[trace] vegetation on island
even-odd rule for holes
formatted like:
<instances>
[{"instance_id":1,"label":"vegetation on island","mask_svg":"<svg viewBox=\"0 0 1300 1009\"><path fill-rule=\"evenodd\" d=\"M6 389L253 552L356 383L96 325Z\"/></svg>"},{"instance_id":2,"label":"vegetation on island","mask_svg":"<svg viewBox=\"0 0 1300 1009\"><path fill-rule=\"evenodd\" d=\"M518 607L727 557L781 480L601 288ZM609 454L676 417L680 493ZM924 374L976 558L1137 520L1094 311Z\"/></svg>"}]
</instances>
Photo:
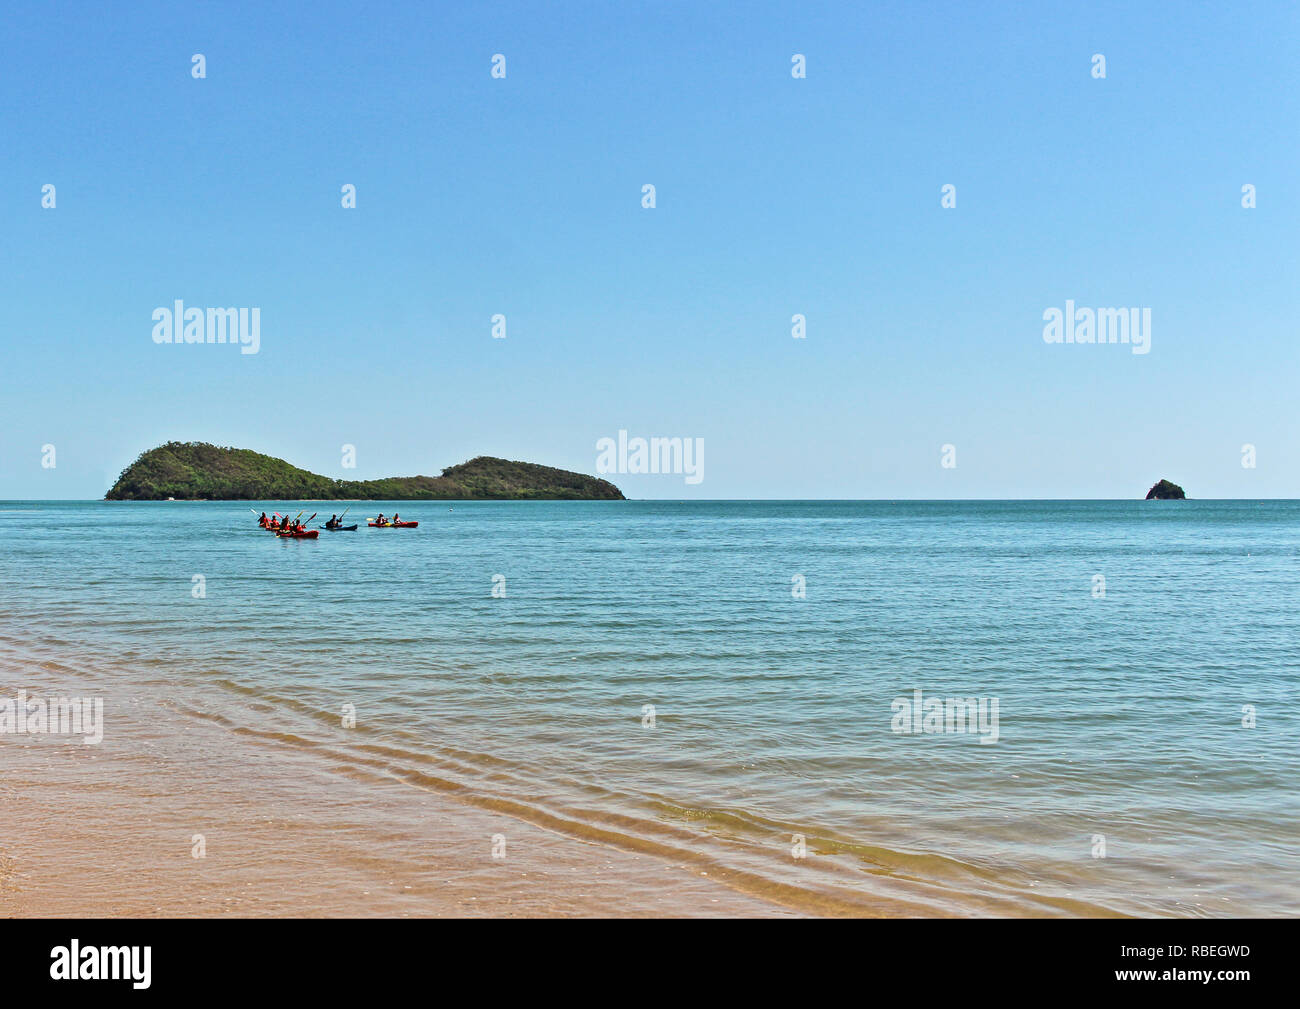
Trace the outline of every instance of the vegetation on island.
<instances>
[{"instance_id":1,"label":"vegetation on island","mask_svg":"<svg viewBox=\"0 0 1300 1009\"><path fill-rule=\"evenodd\" d=\"M1184 490L1179 486L1166 479L1161 479L1147 492L1145 500L1159 499L1161 500L1170 499L1183 500L1186 496Z\"/></svg>"},{"instance_id":2,"label":"vegetation on island","mask_svg":"<svg viewBox=\"0 0 1300 1009\"><path fill-rule=\"evenodd\" d=\"M105 500L286 500L529 499L624 499L620 490L607 480L546 466L483 456L443 470L440 476L396 477L363 481L338 480L300 469L281 459L245 449L222 447L200 442L171 442L143 453L121 475L105 496Z\"/></svg>"}]
</instances>

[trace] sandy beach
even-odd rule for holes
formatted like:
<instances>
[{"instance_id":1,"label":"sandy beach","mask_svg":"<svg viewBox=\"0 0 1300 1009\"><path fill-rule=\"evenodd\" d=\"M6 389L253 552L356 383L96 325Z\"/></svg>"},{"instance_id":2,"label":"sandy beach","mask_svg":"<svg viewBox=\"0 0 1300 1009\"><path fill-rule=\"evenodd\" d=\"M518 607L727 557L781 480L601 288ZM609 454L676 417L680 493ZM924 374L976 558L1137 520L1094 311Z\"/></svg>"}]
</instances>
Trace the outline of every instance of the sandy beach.
<instances>
[{"instance_id":1,"label":"sandy beach","mask_svg":"<svg viewBox=\"0 0 1300 1009\"><path fill-rule=\"evenodd\" d=\"M127 695L109 685L104 743L94 746L60 736L0 736L0 802L6 811L0 845L0 915L12 917L183 916L453 917L604 916L787 916L797 913L716 882L695 867L574 838L401 782L324 766L284 746L255 741L213 721L185 717L141 691ZM107 682L45 669L34 675L0 671L2 696L103 692ZM195 858L196 835L202 835L203 858ZM494 837L499 851L504 836L504 857L493 858Z\"/></svg>"}]
</instances>

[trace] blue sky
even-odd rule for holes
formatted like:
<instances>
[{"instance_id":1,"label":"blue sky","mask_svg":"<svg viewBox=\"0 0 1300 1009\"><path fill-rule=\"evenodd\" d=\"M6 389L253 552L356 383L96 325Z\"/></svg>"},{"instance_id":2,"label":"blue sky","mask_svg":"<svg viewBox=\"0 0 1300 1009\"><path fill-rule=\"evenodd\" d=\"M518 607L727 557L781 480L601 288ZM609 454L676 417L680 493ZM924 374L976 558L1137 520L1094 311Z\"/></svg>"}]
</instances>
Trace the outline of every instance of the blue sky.
<instances>
[{"instance_id":1,"label":"blue sky","mask_svg":"<svg viewBox=\"0 0 1300 1009\"><path fill-rule=\"evenodd\" d=\"M10 7L3 39L0 183L0 498L97 498L138 452L171 438L256 448L329 475L360 478L424 473L485 453L595 472L597 439L618 434L703 438L706 477L613 476L631 497L1132 497L1167 476L1198 497L1300 497L1297 61L1297 5L657 3L393 4L384 12L331 3ZM151 312L179 298L189 306L261 308L261 352L153 343ZM1043 343L1044 309L1087 305L1152 309L1152 349ZM340 207L342 184L357 186L357 209ZM806 55L807 79L790 77L792 54ZM357 468L341 469L341 445L356 445ZM507 339L491 339L490 318L506 315ZM807 316L807 339L791 339L793 314ZM207 78L191 77L191 54L205 54ZM956 185L957 207L940 207L942 185ZM942 445L956 445L956 468L940 467ZM1242 209L1242 185L1256 186L1257 208ZM644 183L656 185L656 209L641 208ZM1241 467L1244 443L1256 445L1257 468ZM56 185L57 208L41 208L44 184ZM506 78L490 76L494 53L506 55ZM1092 54L1105 54L1106 79L1092 77ZM42 445L56 446L57 467L42 468Z\"/></svg>"}]
</instances>

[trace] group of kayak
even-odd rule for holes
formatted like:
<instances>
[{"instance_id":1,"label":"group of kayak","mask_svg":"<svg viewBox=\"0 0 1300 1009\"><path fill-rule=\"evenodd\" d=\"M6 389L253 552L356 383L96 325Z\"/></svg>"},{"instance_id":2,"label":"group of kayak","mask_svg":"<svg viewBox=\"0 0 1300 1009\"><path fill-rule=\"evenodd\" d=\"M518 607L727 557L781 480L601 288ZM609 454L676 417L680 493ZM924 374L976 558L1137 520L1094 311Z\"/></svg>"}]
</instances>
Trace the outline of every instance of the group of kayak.
<instances>
[{"instance_id":1,"label":"group of kayak","mask_svg":"<svg viewBox=\"0 0 1300 1009\"><path fill-rule=\"evenodd\" d=\"M268 517L264 511L258 519L258 523L262 528L274 532L278 537L289 538L314 539L319 537L319 530L306 528L307 523L309 523L315 515L304 522L298 517L290 518L287 514L282 516L277 512Z\"/></svg>"},{"instance_id":2,"label":"group of kayak","mask_svg":"<svg viewBox=\"0 0 1300 1009\"><path fill-rule=\"evenodd\" d=\"M304 521L300 520L301 511L294 518L274 512L270 517L263 511L258 518L258 525L282 538L315 539L319 537L319 529L308 529L308 525L316 516L317 512ZM387 520L381 512L375 519L368 519L368 526L383 528L418 528L418 521L402 521L396 512ZM343 525L343 520L350 508L340 515L332 515L324 524L323 528L329 531L356 531L358 524Z\"/></svg>"}]
</instances>

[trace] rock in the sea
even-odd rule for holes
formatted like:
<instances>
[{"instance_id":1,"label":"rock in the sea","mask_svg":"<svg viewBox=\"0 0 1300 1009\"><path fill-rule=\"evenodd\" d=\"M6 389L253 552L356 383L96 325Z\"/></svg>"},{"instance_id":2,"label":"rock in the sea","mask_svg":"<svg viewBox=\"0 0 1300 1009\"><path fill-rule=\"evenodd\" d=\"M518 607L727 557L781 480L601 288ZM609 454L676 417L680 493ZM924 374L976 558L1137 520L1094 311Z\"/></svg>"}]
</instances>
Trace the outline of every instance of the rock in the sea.
<instances>
[{"instance_id":1,"label":"rock in the sea","mask_svg":"<svg viewBox=\"0 0 1300 1009\"><path fill-rule=\"evenodd\" d=\"M1170 499L1181 500L1186 498L1184 490L1179 486L1165 479L1160 479L1148 492L1145 499L1149 500L1156 499L1163 500Z\"/></svg>"}]
</instances>

